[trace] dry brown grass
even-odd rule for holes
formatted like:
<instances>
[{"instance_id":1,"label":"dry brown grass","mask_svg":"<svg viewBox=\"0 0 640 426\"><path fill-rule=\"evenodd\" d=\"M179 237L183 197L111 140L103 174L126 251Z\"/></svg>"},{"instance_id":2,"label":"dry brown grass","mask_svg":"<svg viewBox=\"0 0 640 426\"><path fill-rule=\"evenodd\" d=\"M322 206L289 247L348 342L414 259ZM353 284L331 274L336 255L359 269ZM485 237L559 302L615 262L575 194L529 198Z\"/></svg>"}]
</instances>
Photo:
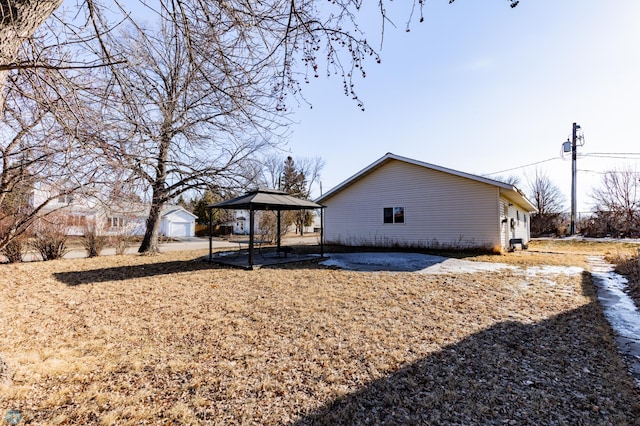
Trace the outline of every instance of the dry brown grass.
<instances>
[{"instance_id":1,"label":"dry brown grass","mask_svg":"<svg viewBox=\"0 0 640 426\"><path fill-rule=\"evenodd\" d=\"M640 416L638 395L615 348L611 332L596 302L589 273L581 276L531 277L513 272L427 276L414 273L365 273L325 269L312 263L251 271L217 268L200 261L201 252L173 252L154 257L120 256L0 266L0 356L7 366L4 378L0 361L0 409L19 409L26 424L399 424L634 424ZM541 260L533 251L490 257L493 261L534 264ZM580 265L579 255L561 261Z\"/></svg>"}]
</instances>

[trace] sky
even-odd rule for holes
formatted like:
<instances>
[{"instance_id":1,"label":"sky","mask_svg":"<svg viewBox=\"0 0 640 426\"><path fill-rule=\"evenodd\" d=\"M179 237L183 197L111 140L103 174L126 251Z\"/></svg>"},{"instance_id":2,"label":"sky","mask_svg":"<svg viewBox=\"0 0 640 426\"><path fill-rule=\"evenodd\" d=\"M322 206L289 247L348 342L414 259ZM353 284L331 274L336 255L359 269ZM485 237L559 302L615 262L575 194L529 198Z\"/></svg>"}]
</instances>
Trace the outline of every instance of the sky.
<instances>
[{"instance_id":1,"label":"sky","mask_svg":"<svg viewBox=\"0 0 640 426\"><path fill-rule=\"evenodd\" d=\"M640 137L635 127L640 111L640 3L636 0L521 0L517 7L511 9L507 0L456 0L452 5L446 0L426 0L424 23L412 22L410 32L405 32L408 10L400 7L392 11L397 28L386 27L381 51L382 63L366 63L367 78L356 80L356 90L365 107L364 113L351 98L343 95L341 79L322 76L304 86L304 96L312 105L299 104L290 117L294 121L287 147L294 157L322 157L326 163L322 173L322 191L326 192L389 152L399 155L465 172L492 177L516 175L522 179L519 187L527 193L528 183L537 172L546 174L565 196L565 211L570 211L571 181L571 154L562 155L562 145L571 135L574 121L581 126L584 144L578 148L577 198L578 212L589 212L593 204L590 194L593 188L601 185L603 173L625 167L640 168ZM379 39L379 15L366 11L358 19L365 29L369 41ZM602 153L626 153L615 158L603 158ZM320 187L315 187L314 196L320 195Z\"/></svg>"}]
</instances>

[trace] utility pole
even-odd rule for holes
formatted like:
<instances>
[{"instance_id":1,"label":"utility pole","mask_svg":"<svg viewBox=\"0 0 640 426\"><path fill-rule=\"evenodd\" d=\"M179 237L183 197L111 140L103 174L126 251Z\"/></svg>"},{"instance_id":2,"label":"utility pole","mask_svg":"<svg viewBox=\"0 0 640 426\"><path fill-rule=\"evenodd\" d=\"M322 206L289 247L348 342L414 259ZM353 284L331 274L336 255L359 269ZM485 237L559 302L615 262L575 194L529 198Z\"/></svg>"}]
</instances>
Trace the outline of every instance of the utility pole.
<instances>
[{"instance_id":1,"label":"utility pole","mask_svg":"<svg viewBox=\"0 0 640 426\"><path fill-rule=\"evenodd\" d=\"M577 197L576 187L577 165L577 131L581 127L574 122L572 128L572 139L571 143L572 161L572 177L571 200L571 214L570 235L572 236L576 234L576 223Z\"/></svg>"}]
</instances>

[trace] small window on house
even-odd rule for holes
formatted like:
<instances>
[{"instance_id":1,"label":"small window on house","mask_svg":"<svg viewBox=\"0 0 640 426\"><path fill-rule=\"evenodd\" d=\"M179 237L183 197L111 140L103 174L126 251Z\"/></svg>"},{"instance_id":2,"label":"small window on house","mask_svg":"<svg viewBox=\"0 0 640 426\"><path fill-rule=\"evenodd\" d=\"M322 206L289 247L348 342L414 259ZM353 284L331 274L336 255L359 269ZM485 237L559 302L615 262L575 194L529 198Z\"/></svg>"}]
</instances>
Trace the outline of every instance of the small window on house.
<instances>
[{"instance_id":1,"label":"small window on house","mask_svg":"<svg viewBox=\"0 0 640 426\"><path fill-rule=\"evenodd\" d=\"M519 225L520 220L520 216L519 211L516 211L517 221Z\"/></svg>"},{"instance_id":2,"label":"small window on house","mask_svg":"<svg viewBox=\"0 0 640 426\"><path fill-rule=\"evenodd\" d=\"M387 207L383 209L383 223L404 223L404 207Z\"/></svg>"},{"instance_id":3,"label":"small window on house","mask_svg":"<svg viewBox=\"0 0 640 426\"><path fill-rule=\"evenodd\" d=\"M63 195L58 197L58 203L61 204L71 204L73 201L73 197L70 195Z\"/></svg>"},{"instance_id":4,"label":"small window on house","mask_svg":"<svg viewBox=\"0 0 640 426\"><path fill-rule=\"evenodd\" d=\"M110 217L108 222L110 227L119 228L124 227L125 225L125 219L121 217Z\"/></svg>"},{"instance_id":5,"label":"small window on house","mask_svg":"<svg viewBox=\"0 0 640 426\"><path fill-rule=\"evenodd\" d=\"M384 213L384 223L393 223L393 208L385 208L383 209Z\"/></svg>"}]
</instances>

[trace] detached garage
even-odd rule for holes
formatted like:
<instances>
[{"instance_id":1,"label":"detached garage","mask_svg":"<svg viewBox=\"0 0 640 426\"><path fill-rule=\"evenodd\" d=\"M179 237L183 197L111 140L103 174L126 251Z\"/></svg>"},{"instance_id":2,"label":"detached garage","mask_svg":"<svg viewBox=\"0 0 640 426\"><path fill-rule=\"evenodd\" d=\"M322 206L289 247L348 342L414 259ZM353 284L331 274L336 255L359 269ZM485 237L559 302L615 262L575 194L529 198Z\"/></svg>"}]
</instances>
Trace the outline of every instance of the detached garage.
<instances>
[{"instance_id":1,"label":"detached garage","mask_svg":"<svg viewBox=\"0 0 640 426\"><path fill-rule=\"evenodd\" d=\"M166 206L163 210L160 228L160 234L169 237L191 237L195 236L195 223L197 216L189 212L180 206Z\"/></svg>"},{"instance_id":2,"label":"detached garage","mask_svg":"<svg viewBox=\"0 0 640 426\"><path fill-rule=\"evenodd\" d=\"M529 241L530 214L537 210L518 188L509 184L388 153L384 156L314 201L325 206L325 241L331 243L352 246L445 248L450 249L478 248L496 251L513 249L517 245L525 248Z\"/></svg>"}]
</instances>

